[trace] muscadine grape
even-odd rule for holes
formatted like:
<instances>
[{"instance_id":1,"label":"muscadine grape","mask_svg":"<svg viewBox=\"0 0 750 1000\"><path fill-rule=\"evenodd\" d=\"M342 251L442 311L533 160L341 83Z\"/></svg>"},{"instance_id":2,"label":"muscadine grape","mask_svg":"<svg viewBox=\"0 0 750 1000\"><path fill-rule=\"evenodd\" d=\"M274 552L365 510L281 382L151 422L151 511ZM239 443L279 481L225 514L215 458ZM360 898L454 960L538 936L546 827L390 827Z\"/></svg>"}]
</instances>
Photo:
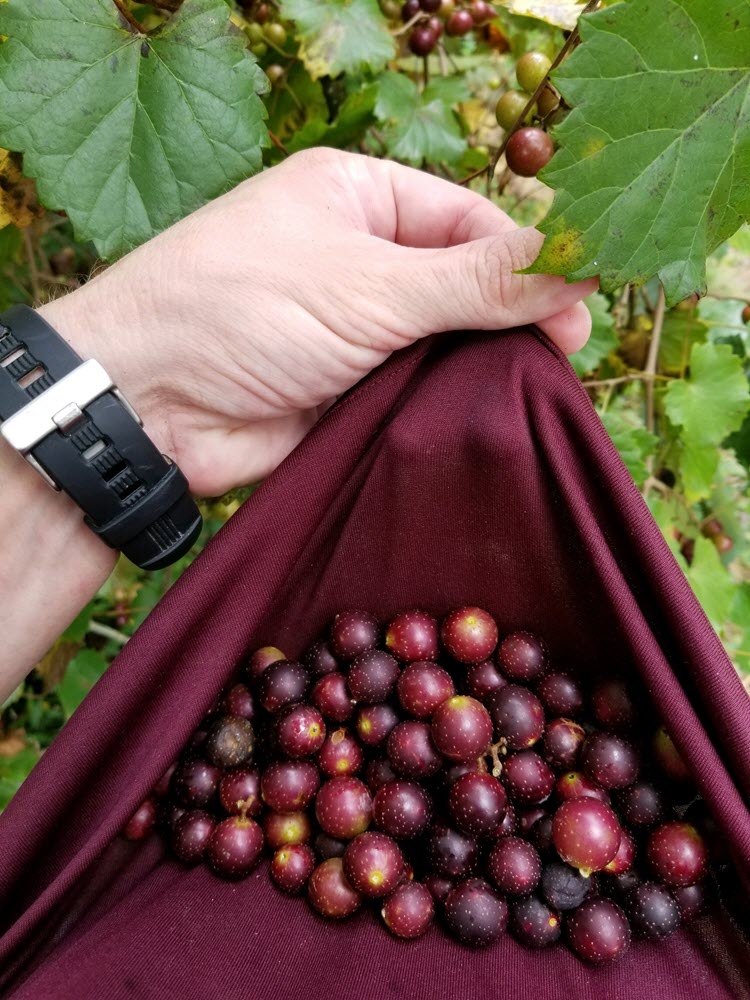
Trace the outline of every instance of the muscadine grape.
<instances>
[{"instance_id":1,"label":"muscadine grape","mask_svg":"<svg viewBox=\"0 0 750 1000\"><path fill-rule=\"evenodd\" d=\"M414 778L424 778L436 773L442 765L442 760L433 742L430 724L418 721L407 721L397 724L388 737L387 746L388 757L395 770L400 774Z\"/></svg>"},{"instance_id":2,"label":"muscadine grape","mask_svg":"<svg viewBox=\"0 0 750 1000\"><path fill-rule=\"evenodd\" d=\"M280 750L289 757L297 758L311 756L318 752L325 741L326 729L322 714L313 706L306 704L296 704L284 709L279 715L276 727L276 738Z\"/></svg>"},{"instance_id":3,"label":"muscadine grape","mask_svg":"<svg viewBox=\"0 0 750 1000\"><path fill-rule=\"evenodd\" d=\"M625 906L633 931L640 936L652 940L660 940L674 933L681 924L681 916L679 906L666 887L654 882L645 882L633 889L626 898Z\"/></svg>"},{"instance_id":4,"label":"muscadine grape","mask_svg":"<svg viewBox=\"0 0 750 1000\"><path fill-rule=\"evenodd\" d=\"M538 112L542 119L546 118L559 108L560 104L560 100L554 90L549 87L546 87L541 93L537 101Z\"/></svg>"},{"instance_id":5,"label":"muscadine grape","mask_svg":"<svg viewBox=\"0 0 750 1000\"><path fill-rule=\"evenodd\" d=\"M371 704L386 701L399 678L400 669L396 658L381 650L373 649L360 654L351 664L347 677L347 683L350 695L357 702Z\"/></svg>"},{"instance_id":6,"label":"muscadine grape","mask_svg":"<svg viewBox=\"0 0 750 1000\"><path fill-rule=\"evenodd\" d=\"M222 807L228 814L237 815L245 814L252 817L258 816L262 809L262 802L260 794L260 776L258 770L253 768L242 768L230 772L223 777L218 785L219 797Z\"/></svg>"},{"instance_id":7,"label":"muscadine grape","mask_svg":"<svg viewBox=\"0 0 750 1000\"><path fill-rule=\"evenodd\" d=\"M266 805L275 813L296 813L304 809L311 803L319 788L320 780L317 767L309 761L275 761L264 770L260 783L261 796Z\"/></svg>"},{"instance_id":8,"label":"muscadine grape","mask_svg":"<svg viewBox=\"0 0 750 1000\"><path fill-rule=\"evenodd\" d=\"M217 823L212 832L207 845L206 854L208 862L213 871L226 878L233 879L243 878L254 868L260 857L264 842L263 833L258 823L246 817L232 816Z\"/></svg>"},{"instance_id":9,"label":"muscadine grape","mask_svg":"<svg viewBox=\"0 0 750 1000\"><path fill-rule=\"evenodd\" d=\"M406 0L401 9L401 16L404 23L408 22L419 13L421 9L419 0Z\"/></svg>"},{"instance_id":10,"label":"muscadine grape","mask_svg":"<svg viewBox=\"0 0 750 1000\"><path fill-rule=\"evenodd\" d=\"M418 882L408 881L397 887L394 891L384 902L381 912L386 927L397 937L407 939L414 939L424 934L434 918L434 903L432 895L428 888Z\"/></svg>"},{"instance_id":11,"label":"muscadine grape","mask_svg":"<svg viewBox=\"0 0 750 1000\"><path fill-rule=\"evenodd\" d=\"M326 776L331 777L356 773L361 768L364 758L363 751L357 740L344 729L338 729L328 735L319 752L317 758L318 767Z\"/></svg>"},{"instance_id":12,"label":"muscadine grape","mask_svg":"<svg viewBox=\"0 0 750 1000\"><path fill-rule=\"evenodd\" d=\"M508 907L506 902L495 893L488 883L475 877L459 884L448 895L444 903L446 923L450 931L461 943L470 947L485 947L497 939L506 929L508 918Z\"/></svg>"},{"instance_id":13,"label":"muscadine grape","mask_svg":"<svg viewBox=\"0 0 750 1000\"><path fill-rule=\"evenodd\" d=\"M376 898L388 895L394 890L403 876L405 864L400 848L392 838L383 833L375 831L369 831L356 836L347 847L343 856L344 873L349 883L357 891L370 898Z\"/></svg>"},{"instance_id":14,"label":"muscadine grape","mask_svg":"<svg viewBox=\"0 0 750 1000\"><path fill-rule=\"evenodd\" d=\"M540 891L541 896L550 906L559 911L565 911L578 908L590 892L592 882L591 878L584 875L579 871L560 861L552 861L545 866L541 876Z\"/></svg>"},{"instance_id":15,"label":"muscadine grape","mask_svg":"<svg viewBox=\"0 0 750 1000\"><path fill-rule=\"evenodd\" d=\"M539 128L531 126L527 126L520 129L511 135L506 147L505 153L508 166L513 173L525 177L535 177L539 172L551 159L554 153L554 145L549 135Z\"/></svg>"},{"instance_id":16,"label":"muscadine grape","mask_svg":"<svg viewBox=\"0 0 750 1000\"><path fill-rule=\"evenodd\" d=\"M664 805L661 793L657 787L649 781L635 783L624 789L617 795L617 805L625 822L632 826L651 826L658 822L664 815Z\"/></svg>"},{"instance_id":17,"label":"muscadine grape","mask_svg":"<svg viewBox=\"0 0 750 1000\"><path fill-rule=\"evenodd\" d=\"M536 805L520 810L518 816L518 831L523 837L528 837L533 827L543 818L548 815L545 808L539 805Z\"/></svg>"},{"instance_id":18,"label":"muscadine grape","mask_svg":"<svg viewBox=\"0 0 750 1000\"><path fill-rule=\"evenodd\" d=\"M520 57L516 65L516 75L519 85L530 95L534 93L547 75L551 67L551 60L541 52L529 51Z\"/></svg>"},{"instance_id":19,"label":"muscadine grape","mask_svg":"<svg viewBox=\"0 0 750 1000\"><path fill-rule=\"evenodd\" d=\"M510 90L503 93L496 103L495 112L497 122L503 129L510 130L514 126L526 107L529 97L516 90ZM534 109L533 105L524 120L528 121Z\"/></svg>"},{"instance_id":20,"label":"muscadine grape","mask_svg":"<svg viewBox=\"0 0 750 1000\"><path fill-rule=\"evenodd\" d=\"M367 746L376 746L384 742L389 736L399 721L399 717L393 708L387 703L373 705L361 706L357 712L355 724L356 731L360 742Z\"/></svg>"},{"instance_id":21,"label":"muscadine grape","mask_svg":"<svg viewBox=\"0 0 750 1000\"><path fill-rule=\"evenodd\" d=\"M213 764L202 760L197 759L186 761L179 765L174 775L172 784L178 801L185 806L194 807L201 807L209 805L215 797L222 775L221 770Z\"/></svg>"},{"instance_id":22,"label":"muscadine grape","mask_svg":"<svg viewBox=\"0 0 750 1000\"><path fill-rule=\"evenodd\" d=\"M604 898L596 898L586 901L567 918L568 940L574 951L583 959L594 964L603 964L617 959L628 949L631 933L627 919L621 908L611 901Z\"/></svg>"},{"instance_id":23,"label":"muscadine grape","mask_svg":"<svg viewBox=\"0 0 750 1000\"><path fill-rule=\"evenodd\" d=\"M472 665L466 673L466 686L471 695L481 701L486 701L497 691L507 686L508 682L505 677L501 674L492 660L486 660L481 663Z\"/></svg>"},{"instance_id":24,"label":"muscadine grape","mask_svg":"<svg viewBox=\"0 0 750 1000\"><path fill-rule=\"evenodd\" d=\"M630 870L635 860L636 848L635 840L627 830L622 829L620 843L617 852L612 860L602 870L608 874L619 875Z\"/></svg>"},{"instance_id":25,"label":"muscadine grape","mask_svg":"<svg viewBox=\"0 0 750 1000\"><path fill-rule=\"evenodd\" d=\"M338 613L331 624L330 633L330 647L335 657L348 662L377 645L379 637L379 629L377 621L372 615L367 612L356 610L350 610Z\"/></svg>"},{"instance_id":26,"label":"muscadine grape","mask_svg":"<svg viewBox=\"0 0 750 1000\"><path fill-rule=\"evenodd\" d=\"M344 874L342 858L333 857L321 862L314 870L308 881L308 899L313 908L325 917L333 919L342 919L351 915L360 907L363 897L349 883Z\"/></svg>"},{"instance_id":27,"label":"muscadine grape","mask_svg":"<svg viewBox=\"0 0 750 1000\"><path fill-rule=\"evenodd\" d=\"M140 841L147 837L155 825L157 813L156 804L153 798L149 797L140 805L128 821L122 832L124 838L131 841Z\"/></svg>"},{"instance_id":28,"label":"muscadine grape","mask_svg":"<svg viewBox=\"0 0 750 1000\"><path fill-rule=\"evenodd\" d=\"M172 786L172 779L177 767L177 763L173 762L163 774L153 789L152 794L156 797L160 799L167 796Z\"/></svg>"},{"instance_id":29,"label":"muscadine grape","mask_svg":"<svg viewBox=\"0 0 750 1000\"><path fill-rule=\"evenodd\" d=\"M498 665L503 674L512 681L518 681L529 683L539 679L546 672L548 655L545 644L536 636L526 631L515 631L506 636L499 645L496 656Z\"/></svg>"},{"instance_id":30,"label":"muscadine grape","mask_svg":"<svg viewBox=\"0 0 750 1000\"><path fill-rule=\"evenodd\" d=\"M372 798L366 784L354 777L336 777L324 782L316 796L315 811L317 822L324 832L339 839L348 840L365 831L370 824L372 813Z\"/></svg>"},{"instance_id":31,"label":"muscadine grape","mask_svg":"<svg viewBox=\"0 0 750 1000\"><path fill-rule=\"evenodd\" d=\"M503 837L511 835L517 832L519 827L519 820L518 815L513 804L509 802L506 809L505 815L502 821L498 826L495 832L495 837Z\"/></svg>"},{"instance_id":32,"label":"muscadine grape","mask_svg":"<svg viewBox=\"0 0 750 1000\"><path fill-rule=\"evenodd\" d=\"M279 22L272 22L265 25L264 34L267 40L276 47L280 48L285 45L287 38L287 33L285 28Z\"/></svg>"},{"instance_id":33,"label":"muscadine grape","mask_svg":"<svg viewBox=\"0 0 750 1000\"><path fill-rule=\"evenodd\" d=\"M347 847L347 841L340 840L324 833L319 833L316 837L314 843L315 852L318 857L323 860L333 857L342 857Z\"/></svg>"},{"instance_id":34,"label":"muscadine grape","mask_svg":"<svg viewBox=\"0 0 750 1000\"><path fill-rule=\"evenodd\" d=\"M489 700L489 707L497 735L512 750L526 749L534 745L542 735L545 723L543 706L537 697L526 688L516 685L507 685L493 695Z\"/></svg>"},{"instance_id":35,"label":"muscadine grape","mask_svg":"<svg viewBox=\"0 0 750 1000\"><path fill-rule=\"evenodd\" d=\"M353 712L354 706L348 690L345 676L341 673L333 672L320 677L313 687L309 698L326 719L340 723L349 719Z\"/></svg>"},{"instance_id":36,"label":"muscadine grape","mask_svg":"<svg viewBox=\"0 0 750 1000\"><path fill-rule=\"evenodd\" d=\"M309 818L306 813L301 811L290 813L268 813L265 817L263 823L263 831L270 848L274 850L288 844L305 843L309 841L312 835L312 829Z\"/></svg>"},{"instance_id":37,"label":"muscadine grape","mask_svg":"<svg viewBox=\"0 0 750 1000\"><path fill-rule=\"evenodd\" d=\"M174 824L171 831L170 841L173 852L182 863L189 865L195 865L203 859L209 839L216 823L212 816L203 810L195 809L185 812Z\"/></svg>"},{"instance_id":38,"label":"muscadine grape","mask_svg":"<svg viewBox=\"0 0 750 1000\"><path fill-rule=\"evenodd\" d=\"M460 663L469 664L480 663L492 655L498 640L498 629L494 618L486 611L477 607L463 607L450 612L444 619L441 626L440 636L444 646L450 655Z\"/></svg>"},{"instance_id":39,"label":"muscadine grape","mask_svg":"<svg viewBox=\"0 0 750 1000\"><path fill-rule=\"evenodd\" d=\"M313 644L304 656L304 664L308 670L313 676L320 677L339 670L339 666L338 662L331 651L329 644L322 640Z\"/></svg>"},{"instance_id":40,"label":"muscadine grape","mask_svg":"<svg viewBox=\"0 0 750 1000\"><path fill-rule=\"evenodd\" d=\"M506 837L497 841L490 852L487 863L487 871L492 882L504 894L515 896L527 895L535 890L542 873L542 863L538 852L530 843L518 837Z\"/></svg>"},{"instance_id":41,"label":"muscadine grape","mask_svg":"<svg viewBox=\"0 0 750 1000\"><path fill-rule=\"evenodd\" d=\"M280 848L275 852L270 865L270 874L277 886L287 893L294 894L300 893L305 887L315 867L315 854L309 846L304 844L294 844Z\"/></svg>"},{"instance_id":42,"label":"muscadine grape","mask_svg":"<svg viewBox=\"0 0 750 1000\"><path fill-rule=\"evenodd\" d=\"M527 833L528 838L541 854L548 854L554 850L552 839L552 816L546 813L534 822Z\"/></svg>"},{"instance_id":43,"label":"muscadine grape","mask_svg":"<svg viewBox=\"0 0 750 1000\"><path fill-rule=\"evenodd\" d=\"M414 782L396 780L383 785L376 793L373 802L373 817L377 826L387 834L397 839L406 839L415 837L425 830L430 819L432 810L430 797L420 785Z\"/></svg>"},{"instance_id":44,"label":"muscadine grape","mask_svg":"<svg viewBox=\"0 0 750 1000\"><path fill-rule=\"evenodd\" d=\"M549 722L545 730L543 740L543 751L545 759L555 767L571 768L575 765L582 745L586 737L584 728L574 721L566 718L558 718Z\"/></svg>"},{"instance_id":45,"label":"muscadine grape","mask_svg":"<svg viewBox=\"0 0 750 1000\"><path fill-rule=\"evenodd\" d=\"M633 782L637 776L639 768L639 757L632 745L614 734L603 732L592 733L586 740L581 751L582 770L590 779L606 789L615 789L625 787Z\"/></svg>"},{"instance_id":46,"label":"muscadine grape","mask_svg":"<svg viewBox=\"0 0 750 1000\"><path fill-rule=\"evenodd\" d=\"M443 35L443 24L439 17L434 16L429 18L428 23L428 28L432 31L436 41Z\"/></svg>"},{"instance_id":47,"label":"muscadine grape","mask_svg":"<svg viewBox=\"0 0 750 1000\"><path fill-rule=\"evenodd\" d=\"M546 800L553 790L555 783L554 773L547 763L534 751L524 750L510 756L504 763L502 777L507 793L518 804L537 804Z\"/></svg>"},{"instance_id":48,"label":"muscadine grape","mask_svg":"<svg viewBox=\"0 0 750 1000\"><path fill-rule=\"evenodd\" d=\"M264 69L265 73L272 85L278 82L284 76L286 71L283 66L276 64L271 64Z\"/></svg>"},{"instance_id":49,"label":"muscadine grape","mask_svg":"<svg viewBox=\"0 0 750 1000\"><path fill-rule=\"evenodd\" d=\"M690 886L672 888L672 894L679 908L682 920L687 922L706 910L707 898L706 886L702 883L697 883Z\"/></svg>"},{"instance_id":50,"label":"muscadine grape","mask_svg":"<svg viewBox=\"0 0 750 1000\"><path fill-rule=\"evenodd\" d=\"M400 660L405 662L432 661L439 655L439 632L437 620L433 615L421 610L411 610L396 615L387 626L385 637L385 644L388 650Z\"/></svg>"},{"instance_id":51,"label":"muscadine grape","mask_svg":"<svg viewBox=\"0 0 750 1000\"><path fill-rule=\"evenodd\" d=\"M376 758L368 763L366 770L366 781L372 793L376 793L381 787L390 782L397 780L397 773L394 769L390 761L386 758Z\"/></svg>"},{"instance_id":52,"label":"muscadine grape","mask_svg":"<svg viewBox=\"0 0 750 1000\"><path fill-rule=\"evenodd\" d=\"M652 831L647 844L647 855L650 866L656 876L669 887L689 886L701 880L706 874L708 863L708 852L705 842L696 828L691 824L680 821L670 821L659 826Z\"/></svg>"},{"instance_id":53,"label":"muscadine grape","mask_svg":"<svg viewBox=\"0 0 750 1000\"><path fill-rule=\"evenodd\" d=\"M743 307L741 315L742 320L745 325L750 325L750 302Z\"/></svg>"},{"instance_id":54,"label":"muscadine grape","mask_svg":"<svg viewBox=\"0 0 750 1000\"><path fill-rule=\"evenodd\" d=\"M491 4L483 0L472 0L470 7L470 11L475 25L480 25L491 19L495 16L495 12Z\"/></svg>"},{"instance_id":55,"label":"muscadine grape","mask_svg":"<svg viewBox=\"0 0 750 1000\"><path fill-rule=\"evenodd\" d=\"M664 726L657 729L652 742L652 752L657 764L666 776L678 783L686 783L691 781L692 775Z\"/></svg>"},{"instance_id":56,"label":"muscadine grape","mask_svg":"<svg viewBox=\"0 0 750 1000\"><path fill-rule=\"evenodd\" d=\"M553 843L561 858L569 864L587 874L603 869L616 855L622 832L616 816L606 804L591 798L582 798L562 803L553 816Z\"/></svg>"},{"instance_id":57,"label":"muscadine grape","mask_svg":"<svg viewBox=\"0 0 750 1000\"><path fill-rule=\"evenodd\" d=\"M620 679L614 678L600 681L594 688L591 695L591 703L594 716L597 722L605 728L617 730L627 728L633 723L635 715L635 708L627 685Z\"/></svg>"},{"instance_id":58,"label":"muscadine grape","mask_svg":"<svg viewBox=\"0 0 750 1000\"><path fill-rule=\"evenodd\" d=\"M555 784L555 795L561 801L568 801L588 797L593 798L605 803L609 803L610 799L608 794L605 790L594 784L581 772L575 771L569 771L559 776Z\"/></svg>"},{"instance_id":59,"label":"muscadine grape","mask_svg":"<svg viewBox=\"0 0 750 1000\"><path fill-rule=\"evenodd\" d=\"M254 733L252 725L247 719L236 716L225 716L216 720L209 730L205 744L205 752L211 762L218 767L226 768L240 766L251 759L254 746Z\"/></svg>"},{"instance_id":60,"label":"muscadine grape","mask_svg":"<svg viewBox=\"0 0 750 1000\"><path fill-rule=\"evenodd\" d=\"M439 752L448 759L461 762L473 759L487 752L491 744L493 732L492 720L487 710L482 703L468 696L455 695L442 703L435 711L432 717L431 727L432 739Z\"/></svg>"},{"instance_id":61,"label":"muscadine grape","mask_svg":"<svg viewBox=\"0 0 750 1000\"><path fill-rule=\"evenodd\" d=\"M247 672L251 682L256 682L270 665L275 662L286 659L285 654L278 647L266 646L260 648L253 653L250 658L247 667Z\"/></svg>"},{"instance_id":62,"label":"muscadine grape","mask_svg":"<svg viewBox=\"0 0 750 1000\"><path fill-rule=\"evenodd\" d=\"M259 700L265 710L272 713L276 713L286 706L303 700L307 692L310 678L308 673L300 663L294 661L280 660L267 667L260 679L258 686Z\"/></svg>"},{"instance_id":63,"label":"muscadine grape","mask_svg":"<svg viewBox=\"0 0 750 1000\"><path fill-rule=\"evenodd\" d=\"M445 787L449 788L459 778L466 774L477 773L487 773L488 769L486 761L484 757L479 757L474 760L451 764L448 766L444 766L440 776Z\"/></svg>"},{"instance_id":64,"label":"muscadine grape","mask_svg":"<svg viewBox=\"0 0 750 1000\"><path fill-rule=\"evenodd\" d=\"M522 943L528 946L538 948L546 947L556 942L560 937L562 929L560 918L543 902L535 896L528 896L521 899L513 900L510 905L510 925L512 933Z\"/></svg>"},{"instance_id":65,"label":"muscadine grape","mask_svg":"<svg viewBox=\"0 0 750 1000\"><path fill-rule=\"evenodd\" d=\"M455 692L454 684L448 672L436 664L429 661L416 661L409 664L403 671L398 679L397 687L398 697L403 708L410 714L420 718L430 717L441 703L451 697Z\"/></svg>"},{"instance_id":66,"label":"muscadine grape","mask_svg":"<svg viewBox=\"0 0 750 1000\"><path fill-rule=\"evenodd\" d=\"M448 877L435 874L428 874L423 883L430 893L435 903L442 905L450 892L455 887L455 882Z\"/></svg>"},{"instance_id":67,"label":"muscadine grape","mask_svg":"<svg viewBox=\"0 0 750 1000\"><path fill-rule=\"evenodd\" d=\"M464 36L474 29L474 21L470 12L464 9L460 9L451 14L447 19L445 28L446 34L452 37L460 37Z\"/></svg>"},{"instance_id":68,"label":"muscadine grape","mask_svg":"<svg viewBox=\"0 0 750 1000\"><path fill-rule=\"evenodd\" d=\"M239 683L233 686L226 692L222 700L221 707L221 711L227 715L240 717L252 722L255 713L255 706L253 696L248 687L244 684Z\"/></svg>"},{"instance_id":69,"label":"muscadine grape","mask_svg":"<svg viewBox=\"0 0 750 1000\"><path fill-rule=\"evenodd\" d=\"M424 57L430 54L434 48L437 42L437 37L429 25L416 24L409 36L408 43L410 51L415 55Z\"/></svg>"},{"instance_id":70,"label":"muscadine grape","mask_svg":"<svg viewBox=\"0 0 750 1000\"><path fill-rule=\"evenodd\" d=\"M449 795L449 810L452 820L460 830L474 836L485 836L493 833L501 822L507 807L507 797L502 784L494 777L488 773L470 772L460 777L451 785Z\"/></svg>"},{"instance_id":71,"label":"muscadine grape","mask_svg":"<svg viewBox=\"0 0 750 1000\"><path fill-rule=\"evenodd\" d=\"M432 873L453 878L465 877L473 872L478 860L478 845L475 839L443 824L436 824L429 830L427 841L427 856Z\"/></svg>"},{"instance_id":72,"label":"muscadine grape","mask_svg":"<svg viewBox=\"0 0 750 1000\"><path fill-rule=\"evenodd\" d=\"M558 716L569 717L577 715L583 707L583 696L580 688L576 681L568 675L563 673L551 673L546 675L541 679L536 687L536 692L543 705L550 714Z\"/></svg>"}]
</instances>

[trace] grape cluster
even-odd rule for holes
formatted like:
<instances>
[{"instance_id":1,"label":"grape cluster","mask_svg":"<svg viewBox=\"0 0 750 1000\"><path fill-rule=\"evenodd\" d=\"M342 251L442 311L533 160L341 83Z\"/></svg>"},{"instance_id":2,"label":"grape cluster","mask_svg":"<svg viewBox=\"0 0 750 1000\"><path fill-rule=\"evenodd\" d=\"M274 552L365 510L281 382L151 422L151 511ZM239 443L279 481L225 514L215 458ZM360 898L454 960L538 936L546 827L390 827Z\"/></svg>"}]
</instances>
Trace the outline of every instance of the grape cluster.
<instances>
[{"instance_id":1,"label":"grape cluster","mask_svg":"<svg viewBox=\"0 0 750 1000\"><path fill-rule=\"evenodd\" d=\"M703 522L700 528L701 534L712 542L720 555L727 555L734 547L733 539L727 534L721 521L714 516L709 516ZM676 540L680 545L680 550L688 565L692 564L695 552L695 539L675 529L674 535Z\"/></svg>"},{"instance_id":2,"label":"grape cluster","mask_svg":"<svg viewBox=\"0 0 750 1000\"><path fill-rule=\"evenodd\" d=\"M408 47L413 54L422 57L428 56L435 48L443 33L451 37L462 37L483 27L496 15L491 4L482 0L471 0L465 5L459 6L452 0L405 0L397 14L403 23L411 26L408 36ZM393 14L390 3L380 3L388 17Z\"/></svg>"},{"instance_id":3,"label":"grape cluster","mask_svg":"<svg viewBox=\"0 0 750 1000\"><path fill-rule=\"evenodd\" d=\"M244 5L247 22L245 30L250 43L249 47L251 52L259 59L267 55L270 49L279 52L284 49L288 36L287 29L278 19L277 7L273 4L252 0ZM283 68L275 64L266 70L272 83L276 81L283 72Z\"/></svg>"},{"instance_id":4,"label":"grape cluster","mask_svg":"<svg viewBox=\"0 0 750 1000\"><path fill-rule=\"evenodd\" d=\"M418 938L438 916L447 930L466 946L487 946L507 929L528 947L545 948L563 936L577 956L596 964L621 956L633 935L654 940L664 938L706 906L712 822L667 731L649 712L644 694L616 676L586 686L554 665L543 641L525 630L502 635L494 618L480 607L461 607L441 619L419 609L399 613L384 627L367 611L339 612L327 633L296 662L274 647L258 648L242 668L242 676L225 691L177 761L127 824L124 837L140 841L156 826L183 865L205 862L218 875L235 880L249 875L266 847L271 851L270 877L285 893L306 893L310 905L326 918L343 919L374 900L386 926L397 937Z\"/></svg>"},{"instance_id":5,"label":"grape cluster","mask_svg":"<svg viewBox=\"0 0 750 1000\"><path fill-rule=\"evenodd\" d=\"M522 122L520 120L529 101L547 76L551 67L551 62L547 56L538 51L528 51L521 56L516 65L516 77L521 90L511 89L502 94L496 103L496 120L502 128L509 131L515 129L509 137L505 151L507 165L515 174L525 177L535 177L554 155L554 143L543 127L547 119L554 115L560 105L558 96L552 87L547 85ZM522 127L516 129L518 122ZM531 124L536 120L538 124Z\"/></svg>"}]
</instances>

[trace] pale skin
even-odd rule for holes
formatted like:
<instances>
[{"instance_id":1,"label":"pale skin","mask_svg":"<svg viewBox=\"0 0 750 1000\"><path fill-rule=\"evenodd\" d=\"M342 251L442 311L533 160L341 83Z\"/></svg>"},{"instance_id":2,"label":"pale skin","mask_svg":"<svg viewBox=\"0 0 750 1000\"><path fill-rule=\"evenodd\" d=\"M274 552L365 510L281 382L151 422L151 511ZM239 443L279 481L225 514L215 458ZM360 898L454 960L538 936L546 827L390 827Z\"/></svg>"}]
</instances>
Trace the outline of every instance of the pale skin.
<instances>
[{"instance_id":1,"label":"pale skin","mask_svg":"<svg viewBox=\"0 0 750 1000\"><path fill-rule=\"evenodd\" d=\"M535 321L567 354L581 348L590 331L590 315L581 300L595 289L595 281L567 284L559 277L517 275L535 257L543 238L534 229L520 229L491 202L461 187L395 164L331 150L304 152L234 189L127 256L80 289L41 308L41 313L84 358L97 357L138 411L151 438L182 467L195 494L213 496L267 476L298 443L330 402L397 350L431 333L464 329L500 330ZM82 524L81 512L63 495L54 493L18 455L0 441L0 701L9 695L107 579L117 557Z\"/></svg>"}]
</instances>

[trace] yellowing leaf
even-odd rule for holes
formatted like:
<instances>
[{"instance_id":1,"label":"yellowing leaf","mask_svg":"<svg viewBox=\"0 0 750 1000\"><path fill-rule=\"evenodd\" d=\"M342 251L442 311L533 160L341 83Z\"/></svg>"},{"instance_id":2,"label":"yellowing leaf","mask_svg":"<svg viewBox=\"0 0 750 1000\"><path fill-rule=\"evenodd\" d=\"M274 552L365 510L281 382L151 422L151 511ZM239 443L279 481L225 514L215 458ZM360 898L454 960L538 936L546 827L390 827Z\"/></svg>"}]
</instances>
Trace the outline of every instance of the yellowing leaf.
<instances>
[{"instance_id":1,"label":"yellowing leaf","mask_svg":"<svg viewBox=\"0 0 750 1000\"><path fill-rule=\"evenodd\" d=\"M34 181L23 176L12 153L4 149L0 149L0 228L13 224L20 228L28 227L33 220L41 215L42 211L37 201Z\"/></svg>"},{"instance_id":2,"label":"yellowing leaf","mask_svg":"<svg viewBox=\"0 0 750 1000\"><path fill-rule=\"evenodd\" d=\"M571 30L575 25L583 7L583 0L500 0L501 5L514 14L532 17L561 28Z\"/></svg>"}]
</instances>

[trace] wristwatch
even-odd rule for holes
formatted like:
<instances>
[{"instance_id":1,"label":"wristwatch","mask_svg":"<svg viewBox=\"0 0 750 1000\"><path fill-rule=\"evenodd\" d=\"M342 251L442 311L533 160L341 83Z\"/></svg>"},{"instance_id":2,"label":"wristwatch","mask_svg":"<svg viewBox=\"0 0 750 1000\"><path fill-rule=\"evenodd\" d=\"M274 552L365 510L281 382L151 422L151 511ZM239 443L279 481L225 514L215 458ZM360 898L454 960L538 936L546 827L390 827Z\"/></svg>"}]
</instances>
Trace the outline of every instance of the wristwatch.
<instances>
[{"instance_id":1,"label":"wristwatch","mask_svg":"<svg viewBox=\"0 0 750 1000\"><path fill-rule=\"evenodd\" d=\"M140 419L99 362L82 359L37 312L25 306L14 306L0 316L0 435L28 461L53 489L65 491L83 511L85 524L109 546L120 550L139 567L154 570L171 564L190 549L201 531L202 519L182 472L168 457L162 455L144 431Z\"/></svg>"}]
</instances>

